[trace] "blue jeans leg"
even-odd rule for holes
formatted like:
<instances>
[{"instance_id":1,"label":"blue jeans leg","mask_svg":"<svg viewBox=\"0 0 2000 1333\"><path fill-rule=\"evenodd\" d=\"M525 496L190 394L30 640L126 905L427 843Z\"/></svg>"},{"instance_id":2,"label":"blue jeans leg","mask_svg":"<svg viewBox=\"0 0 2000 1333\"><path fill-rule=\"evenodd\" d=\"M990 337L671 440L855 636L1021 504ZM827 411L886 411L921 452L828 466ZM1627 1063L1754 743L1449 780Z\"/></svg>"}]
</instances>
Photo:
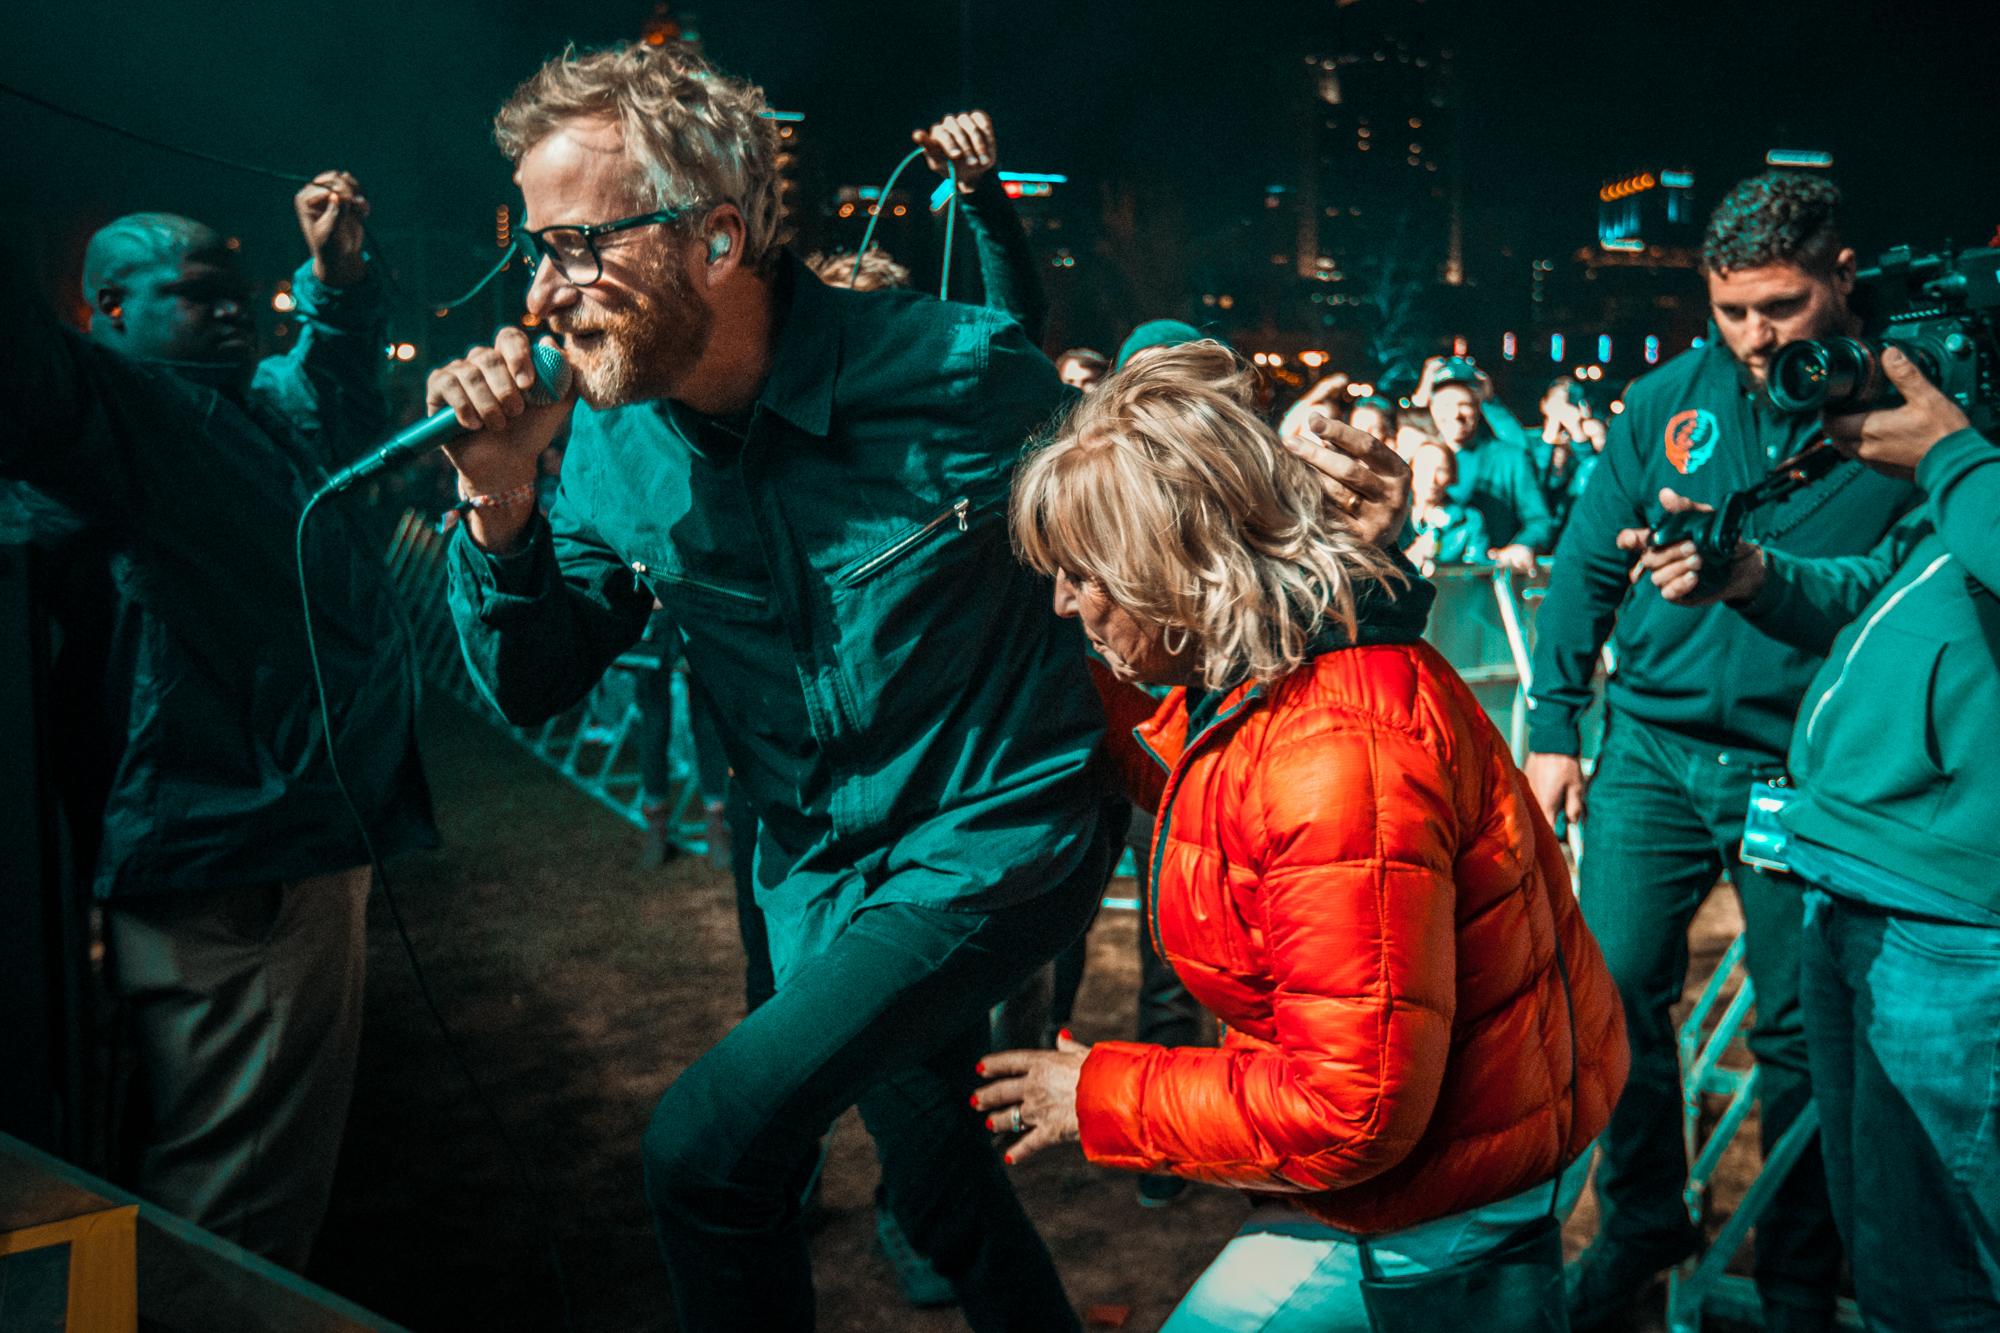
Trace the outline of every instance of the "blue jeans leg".
<instances>
[{"instance_id":1,"label":"blue jeans leg","mask_svg":"<svg viewBox=\"0 0 2000 1333\"><path fill-rule=\"evenodd\" d=\"M1801 967L1803 1009L1833 1209L1848 1250L1859 1301L1871 1329L1943 1331L2000 1329L2000 1041L2000 930L1887 914L1813 889L1808 896Z\"/></svg>"},{"instance_id":2,"label":"blue jeans leg","mask_svg":"<svg viewBox=\"0 0 2000 1333\"><path fill-rule=\"evenodd\" d=\"M1180 1302L1160 1333L1370 1333L1371 1326L1362 1293L1363 1262L1355 1238L1281 1205L1260 1206ZM1552 1185L1544 1183L1505 1200L1369 1239L1375 1263L1384 1276L1410 1276L1479 1260L1548 1210Z\"/></svg>"}]
</instances>

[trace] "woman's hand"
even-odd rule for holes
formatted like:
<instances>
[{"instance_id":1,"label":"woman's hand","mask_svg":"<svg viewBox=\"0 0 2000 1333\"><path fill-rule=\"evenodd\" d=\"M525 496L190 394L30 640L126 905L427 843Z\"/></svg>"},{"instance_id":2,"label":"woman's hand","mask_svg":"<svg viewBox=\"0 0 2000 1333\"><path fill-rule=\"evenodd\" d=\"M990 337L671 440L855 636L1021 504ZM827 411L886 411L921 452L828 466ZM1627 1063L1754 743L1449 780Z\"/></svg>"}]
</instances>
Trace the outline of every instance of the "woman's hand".
<instances>
[{"instance_id":1,"label":"woman's hand","mask_svg":"<svg viewBox=\"0 0 2000 1333\"><path fill-rule=\"evenodd\" d=\"M976 1071L992 1080L973 1095L972 1107L985 1113L988 1130L995 1133L1017 1133L1021 1135L1004 1156L1007 1164L1017 1164L1044 1147L1080 1140L1080 1130L1076 1108L1076 1090L1089 1047L1076 1041L1066 1031L1058 1035L1057 1050L1013 1050L986 1055Z\"/></svg>"}]
</instances>

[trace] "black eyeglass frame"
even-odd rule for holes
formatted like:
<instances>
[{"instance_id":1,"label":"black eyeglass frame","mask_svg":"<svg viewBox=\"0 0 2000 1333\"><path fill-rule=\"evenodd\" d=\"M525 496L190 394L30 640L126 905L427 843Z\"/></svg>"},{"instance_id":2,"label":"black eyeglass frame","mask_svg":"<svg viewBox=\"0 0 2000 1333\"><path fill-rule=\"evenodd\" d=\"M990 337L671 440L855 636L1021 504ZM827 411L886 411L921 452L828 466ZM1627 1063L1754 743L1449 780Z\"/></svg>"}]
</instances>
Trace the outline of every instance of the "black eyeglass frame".
<instances>
[{"instance_id":1,"label":"black eyeglass frame","mask_svg":"<svg viewBox=\"0 0 2000 1333\"><path fill-rule=\"evenodd\" d=\"M603 262L595 238L650 225L667 225L684 220L700 208L699 204L680 209L661 210L596 224L565 224L536 229L523 229L519 234L529 241L537 261L545 257L571 285L580 287L593 285L603 277ZM584 249L596 271L587 279L580 279L571 272L569 262L547 238L554 233L573 233L582 239Z\"/></svg>"}]
</instances>

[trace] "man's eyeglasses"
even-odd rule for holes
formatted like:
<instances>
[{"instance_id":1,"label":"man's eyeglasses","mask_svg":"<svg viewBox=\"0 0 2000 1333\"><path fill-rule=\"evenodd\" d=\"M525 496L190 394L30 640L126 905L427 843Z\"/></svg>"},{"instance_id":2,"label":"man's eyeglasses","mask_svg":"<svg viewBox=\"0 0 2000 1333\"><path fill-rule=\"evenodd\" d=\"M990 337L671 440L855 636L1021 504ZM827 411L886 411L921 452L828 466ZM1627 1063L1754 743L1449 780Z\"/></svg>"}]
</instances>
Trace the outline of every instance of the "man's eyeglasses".
<instances>
[{"instance_id":1,"label":"man's eyeglasses","mask_svg":"<svg viewBox=\"0 0 2000 1333\"><path fill-rule=\"evenodd\" d=\"M568 283L575 286L588 286L598 281L604 272L596 238L644 226L674 223L689 215L696 206L651 212L603 223L556 226L520 232L531 243L537 260L545 258L552 262Z\"/></svg>"}]
</instances>

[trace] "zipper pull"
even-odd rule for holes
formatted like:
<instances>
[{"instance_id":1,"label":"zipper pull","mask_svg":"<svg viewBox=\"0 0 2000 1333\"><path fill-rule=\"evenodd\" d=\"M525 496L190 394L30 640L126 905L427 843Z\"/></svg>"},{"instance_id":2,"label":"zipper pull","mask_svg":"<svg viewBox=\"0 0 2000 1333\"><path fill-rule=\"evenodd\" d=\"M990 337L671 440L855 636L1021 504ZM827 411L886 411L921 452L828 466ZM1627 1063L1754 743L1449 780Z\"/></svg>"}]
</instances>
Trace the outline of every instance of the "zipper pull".
<instances>
[{"instance_id":1,"label":"zipper pull","mask_svg":"<svg viewBox=\"0 0 2000 1333\"><path fill-rule=\"evenodd\" d=\"M955 501L952 507L956 515L958 531L964 534L968 529L968 521L969 499L961 497Z\"/></svg>"}]
</instances>

